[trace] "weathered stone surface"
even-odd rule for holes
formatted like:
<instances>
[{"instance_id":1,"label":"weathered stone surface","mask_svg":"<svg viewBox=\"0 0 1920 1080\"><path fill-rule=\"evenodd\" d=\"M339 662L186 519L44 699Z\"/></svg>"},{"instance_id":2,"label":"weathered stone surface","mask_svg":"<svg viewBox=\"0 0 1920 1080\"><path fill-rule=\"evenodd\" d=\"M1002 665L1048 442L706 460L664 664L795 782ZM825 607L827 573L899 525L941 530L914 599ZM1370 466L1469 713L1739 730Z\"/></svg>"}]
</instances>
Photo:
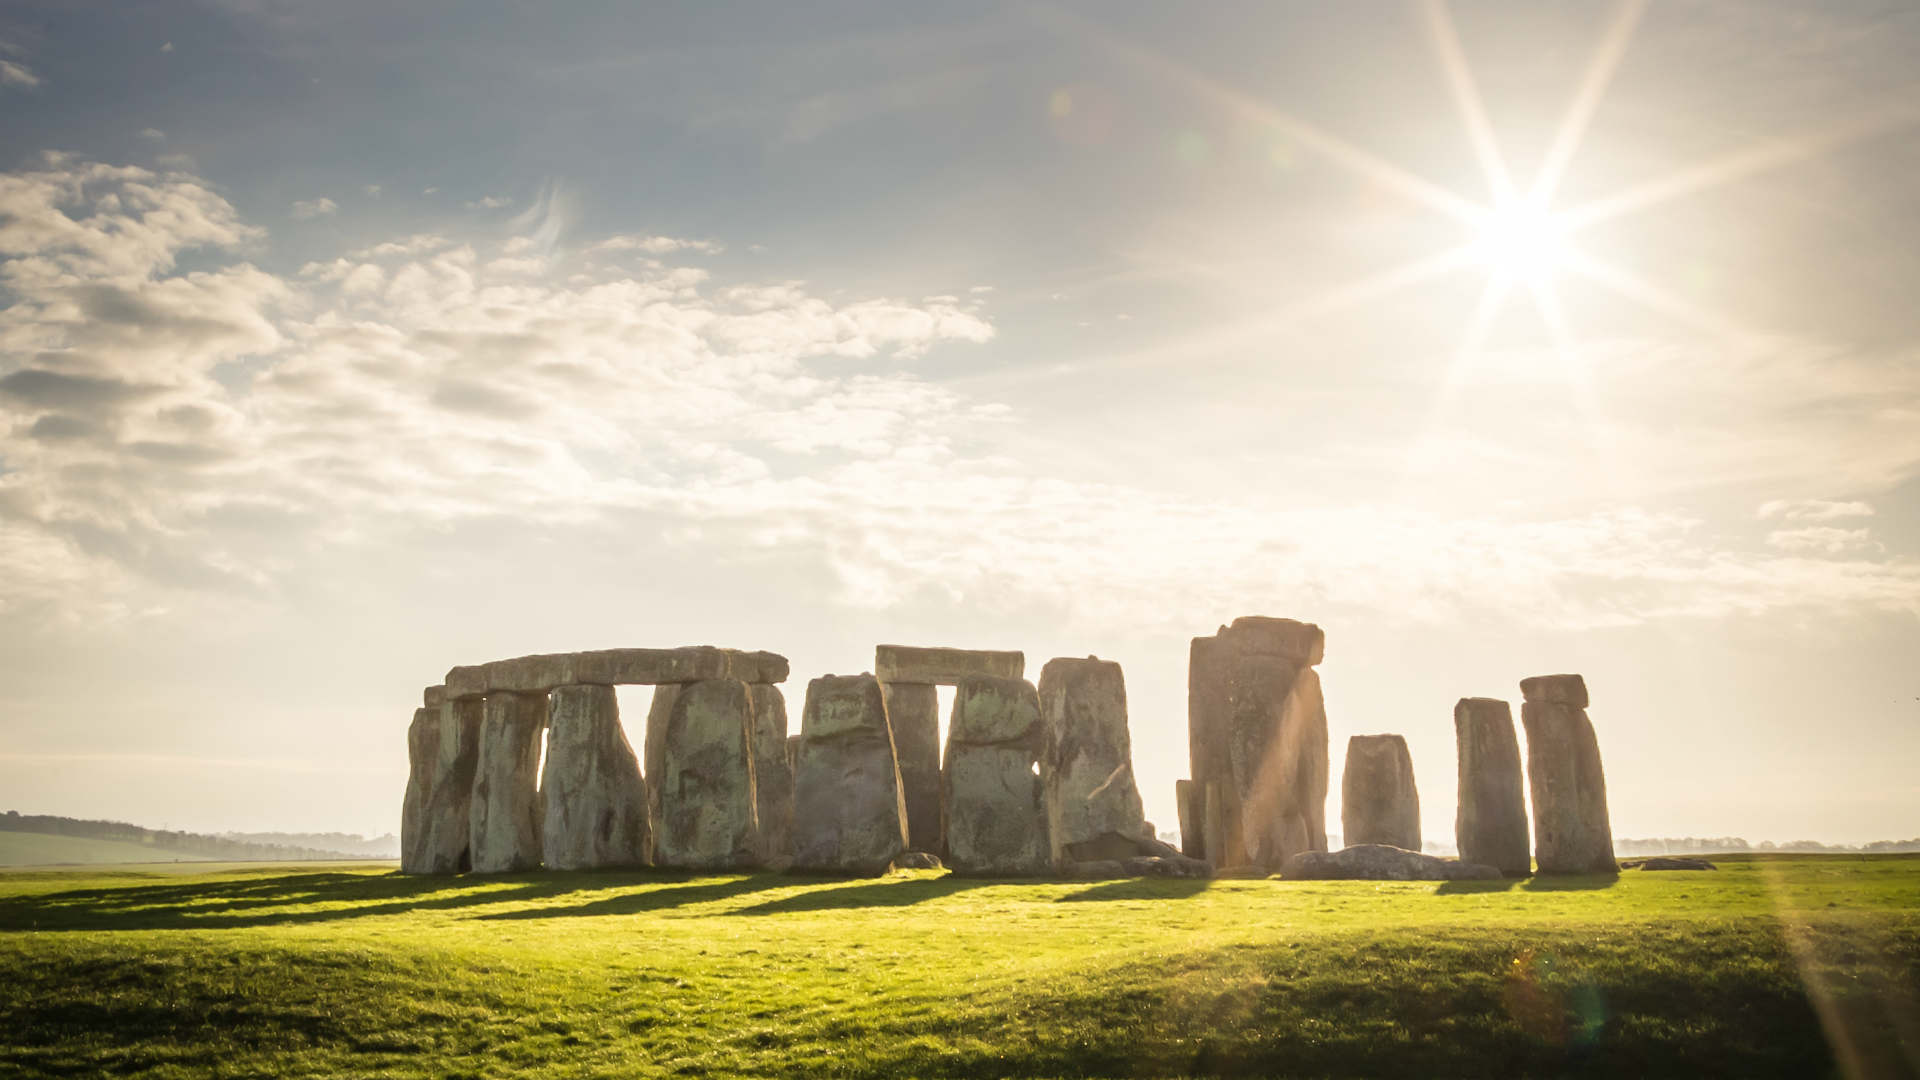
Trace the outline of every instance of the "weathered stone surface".
<instances>
[{"instance_id":1,"label":"weathered stone surface","mask_svg":"<svg viewBox=\"0 0 1920 1080\"><path fill-rule=\"evenodd\" d=\"M1393 735L1360 735L1350 737L1342 783L1342 839L1347 846L1382 845L1420 852L1422 843L1418 793L1410 755L1403 736Z\"/></svg>"},{"instance_id":2,"label":"weathered stone surface","mask_svg":"<svg viewBox=\"0 0 1920 1080\"><path fill-rule=\"evenodd\" d=\"M1709 870L1718 870L1710 860L1692 857L1656 856L1639 860L1623 861L1618 864L1621 869L1639 869L1649 871Z\"/></svg>"},{"instance_id":3,"label":"weathered stone surface","mask_svg":"<svg viewBox=\"0 0 1920 1080\"><path fill-rule=\"evenodd\" d=\"M755 786L762 845L762 865L783 868L791 859L791 829L793 813L793 770L787 756L788 720L783 694L778 687L770 684L751 684L750 688L754 719Z\"/></svg>"},{"instance_id":4,"label":"weathered stone surface","mask_svg":"<svg viewBox=\"0 0 1920 1080\"><path fill-rule=\"evenodd\" d=\"M654 838L654 863L659 866L686 869L744 868L758 864L762 851L755 782L753 698L746 682L723 678L684 684L673 697L662 737L658 826Z\"/></svg>"},{"instance_id":5,"label":"weathered stone surface","mask_svg":"<svg viewBox=\"0 0 1920 1080\"><path fill-rule=\"evenodd\" d=\"M507 873L538 869L542 855L542 805L537 793L542 739L547 720L546 694L488 693L484 701L470 816L472 867L474 873Z\"/></svg>"},{"instance_id":6,"label":"weathered stone surface","mask_svg":"<svg viewBox=\"0 0 1920 1080\"><path fill-rule=\"evenodd\" d=\"M1604 775L1596 735L1584 709L1573 704L1529 701L1522 705L1522 722L1527 732L1527 766L1534 816L1535 860L1541 873L1616 873Z\"/></svg>"},{"instance_id":7,"label":"weathered stone surface","mask_svg":"<svg viewBox=\"0 0 1920 1080\"><path fill-rule=\"evenodd\" d=\"M1018 651L967 650L941 647L917 647L894 645L876 646L875 674L884 683L914 683L938 685L957 685L963 679L974 676L1020 679L1024 674L1024 655Z\"/></svg>"},{"instance_id":8,"label":"weathered stone surface","mask_svg":"<svg viewBox=\"0 0 1920 1080\"><path fill-rule=\"evenodd\" d=\"M918 851L935 852L945 850L941 813L941 748L938 695L935 685L912 683L883 683L887 717L892 733L908 822L909 846Z\"/></svg>"},{"instance_id":9,"label":"weathered stone surface","mask_svg":"<svg viewBox=\"0 0 1920 1080\"><path fill-rule=\"evenodd\" d=\"M1558 674L1530 677L1520 682L1524 702L1568 705L1584 710L1590 705L1588 691L1582 676L1578 674Z\"/></svg>"},{"instance_id":10,"label":"weathered stone surface","mask_svg":"<svg viewBox=\"0 0 1920 1080\"><path fill-rule=\"evenodd\" d=\"M907 847L907 819L898 766L882 686L872 675L827 676L810 681L804 706L794 782L793 870L868 875L883 873Z\"/></svg>"},{"instance_id":11,"label":"weathered stone surface","mask_svg":"<svg viewBox=\"0 0 1920 1080\"><path fill-rule=\"evenodd\" d=\"M1503 875L1494 867L1451 860L1386 845L1361 845L1348 847L1336 852L1304 852L1291 857L1282 868L1282 877L1297 880L1494 880Z\"/></svg>"},{"instance_id":12,"label":"weathered stone surface","mask_svg":"<svg viewBox=\"0 0 1920 1080\"><path fill-rule=\"evenodd\" d=\"M749 652L706 646L692 646L672 649L630 648L551 654L537 654L450 669L446 684L449 696L474 696L494 692L543 693L562 685L583 684L620 685L681 684L714 679L731 678L750 683L778 683L789 677L787 659L769 652Z\"/></svg>"},{"instance_id":13,"label":"weathered stone surface","mask_svg":"<svg viewBox=\"0 0 1920 1080\"><path fill-rule=\"evenodd\" d=\"M1211 866L1203 861L1176 854L1170 856L1143 855L1124 860L1121 865L1126 875L1139 877L1206 878L1211 874Z\"/></svg>"},{"instance_id":14,"label":"weathered stone surface","mask_svg":"<svg viewBox=\"0 0 1920 1080\"><path fill-rule=\"evenodd\" d=\"M578 684L555 688L549 700L547 749L540 784L543 805L542 860L549 870L575 870L644 866L649 849L648 797L640 766L620 723L615 689L608 685Z\"/></svg>"},{"instance_id":15,"label":"weathered stone surface","mask_svg":"<svg viewBox=\"0 0 1920 1080\"><path fill-rule=\"evenodd\" d=\"M1176 780L1176 804L1181 840L1181 853L1197 858L1203 857L1206 850L1204 835L1205 805L1205 792L1201 785L1190 779Z\"/></svg>"},{"instance_id":16,"label":"weathered stone surface","mask_svg":"<svg viewBox=\"0 0 1920 1080\"><path fill-rule=\"evenodd\" d=\"M1326 718L1317 674L1308 666L1324 653L1324 636L1317 626L1287 620L1246 617L1209 638L1194 638L1190 655L1189 703L1191 772L1195 783L1217 786L1219 827L1208 835L1207 857L1220 870L1247 863L1275 869L1293 852L1325 849L1325 804L1329 783Z\"/></svg>"},{"instance_id":17,"label":"weathered stone surface","mask_svg":"<svg viewBox=\"0 0 1920 1080\"><path fill-rule=\"evenodd\" d=\"M409 732L410 775L402 813L402 872L413 874L447 874L471 870L470 811L482 715L481 701L476 700L443 702L438 708L416 710Z\"/></svg>"},{"instance_id":18,"label":"weathered stone surface","mask_svg":"<svg viewBox=\"0 0 1920 1080\"><path fill-rule=\"evenodd\" d=\"M423 692L423 704L427 709L438 709L446 700L445 687L443 684L426 687Z\"/></svg>"},{"instance_id":19,"label":"weathered stone surface","mask_svg":"<svg viewBox=\"0 0 1920 1080\"><path fill-rule=\"evenodd\" d=\"M957 691L945 755L943 792L947 830L947 864L955 873L984 876L1026 876L1047 874L1053 863L1042 767L1044 735L1037 689L1025 680L976 676L962 680Z\"/></svg>"},{"instance_id":20,"label":"weathered stone surface","mask_svg":"<svg viewBox=\"0 0 1920 1080\"><path fill-rule=\"evenodd\" d=\"M895 859L894 864L895 869L916 869L935 870L943 868L943 863L936 855L922 851L906 851Z\"/></svg>"},{"instance_id":21,"label":"weathered stone surface","mask_svg":"<svg viewBox=\"0 0 1920 1080\"><path fill-rule=\"evenodd\" d=\"M1137 846L1141 838L1152 839L1133 772L1124 680L1120 664L1091 657L1085 659L1055 658L1044 665L1038 687L1046 741L1044 769L1050 834L1055 862L1110 858L1093 850L1104 839L1122 840L1133 847L1126 857L1148 854Z\"/></svg>"},{"instance_id":22,"label":"weathered stone surface","mask_svg":"<svg viewBox=\"0 0 1920 1080\"><path fill-rule=\"evenodd\" d=\"M673 704L680 690L679 684L659 684L654 687L650 703L643 742L643 771L646 780L649 804L650 838L657 838L659 833L661 788L660 781L664 774L666 741Z\"/></svg>"},{"instance_id":23,"label":"weathered stone surface","mask_svg":"<svg viewBox=\"0 0 1920 1080\"><path fill-rule=\"evenodd\" d=\"M1453 710L1457 736L1458 790L1456 841L1462 861L1495 866L1507 876L1524 876L1531 872L1531 850L1520 751L1508 702L1486 698L1462 698Z\"/></svg>"}]
</instances>

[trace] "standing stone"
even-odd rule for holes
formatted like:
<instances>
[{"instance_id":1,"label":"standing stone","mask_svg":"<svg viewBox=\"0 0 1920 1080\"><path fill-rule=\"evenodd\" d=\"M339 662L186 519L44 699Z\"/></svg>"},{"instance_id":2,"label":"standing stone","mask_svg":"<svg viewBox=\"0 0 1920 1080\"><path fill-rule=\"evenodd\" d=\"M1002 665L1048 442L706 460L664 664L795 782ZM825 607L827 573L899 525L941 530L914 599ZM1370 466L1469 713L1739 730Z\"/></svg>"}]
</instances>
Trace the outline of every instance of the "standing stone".
<instances>
[{"instance_id":1,"label":"standing stone","mask_svg":"<svg viewBox=\"0 0 1920 1080\"><path fill-rule=\"evenodd\" d=\"M1047 874L1053 866L1042 766L1045 742L1037 688L1020 679L972 676L960 682L949 727L944 770L944 797L949 865L955 873L985 876L1026 876Z\"/></svg>"},{"instance_id":2,"label":"standing stone","mask_svg":"<svg viewBox=\"0 0 1920 1080\"><path fill-rule=\"evenodd\" d=\"M1330 776L1326 717L1318 676L1313 667L1324 655L1324 633L1314 624L1264 617L1241 617L1212 637L1192 640L1189 692L1191 772L1196 783L1218 787L1220 851L1210 847L1204 856L1222 870L1248 864L1274 871L1294 852L1326 849L1325 806Z\"/></svg>"},{"instance_id":3,"label":"standing stone","mask_svg":"<svg viewBox=\"0 0 1920 1080\"><path fill-rule=\"evenodd\" d=\"M1181 837L1181 849L1183 854L1193 858L1204 858L1206 847L1204 836L1205 804L1205 794L1203 786L1190 779L1179 779L1175 783L1177 812Z\"/></svg>"},{"instance_id":4,"label":"standing stone","mask_svg":"<svg viewBox=\"0 0 1920 1080\"><path fill-rule=\"evenodd\" d=\"M1150 854L1141 847L1144 840L1155 839L1147 825L1133 771L1124 680L1120 664L1089 657L1085 659L1055 658L1043 667L1038 687L1046 744L1044 774L1053 862L1057 863L1118 859Z\"/></svg>"},{"instance_id":5,"label":"standing stone","mask_svg":"<svg viewBox=\"0 0 1920 1080\"><path fill-rule=\"evenodd\" d=\"M1351 736L1343 775L1342 822L1343 841L1346 846L1383 845L1419 853L1422 847L1419 801L1411 759L1403 736L1397 735Z\"/></svg>"},{"instance_id":6,"label":"standing stone","mask_svg":"<svg viewBox=\"0 0 1920 1080\"><path fill-rule=\"evenodd\" d=\"M1531 871L1531 851L1520 755L1510 708L1506 701L1487 698L1462 698L1454 709L1457 743L1459 799L1456 820L1456 840L1461 861L1494 866L1506 876L1523 877Z\"/></svg>"},{"instance_id":7,"label":"standing stone","mask_svg":"<svg viewBox=\"0 0 1920 1080\"><path fill-rule=\"evenodd\" d=\"M908 822L908 848L937 855L945 848L941 816L941 751L937 687L933 684L883 682L887 718L893 737Z\"/></svg>"},{"instance_id":8,"label":"standing stone","mask_svg":"<svg viewBox=\"0 0 1920 1080\"><path fill-rule=\"evenodd\" d=\"M871 674L848 676L826 675L810 681L804 705L794 780L793 870L868 875L884 873L907 846L908 826L900 775L882 684Z\"/></svg>"},{"instance_id":9,"label":"standing stone","mask_svg":"<svg viewBox=\"0 0 1920 1080\"><path fill-rule=\"evenodd\" d=\"M682 869L728 869L755 866L763 854L757 809L753 699L747 683L725 677L683 685L673 699L663 732L659 787L660 818L654 840L656 865Z\"/></svg>"},{"instance_id":10,"label":"standing stone","mask_svg":"<svg viewBox=\"0 0 1920 1080\"><path fill-rule=\"evenodd\" d=\"M1522 721L1528 735L1528 773L1535 819L1535 855L1541 873L1617 873L1601 760L1596 735L1584 709L1588 699L1584 681L1578 674L1534 677L1523 681Z\"/></svg>"},{"instance_id":11,"label":"standing stone","mask_svg":"<svg viewBox=\"0 0 1920 1080\"><path fill-rule=\"evenodd\" d=\"M409 734L410 772L402 819L402 872L413 874L449 874L471 870L470 815L483 706L479 698L445 700L439 707L417 710Z\"/></svg>"},{"instance_id":12,"label":"standing stone","mask_svg":"<svg viewBox=\"0 0 1920 1080\"><path fill-rule=\"evenodd\" d=\"M648 788L650 831L656 842L660 829L661 779L664 767L667 733L673 705L681 688L679 684L661 684L654 687L648 713L646 730L643 742L643 772Z\"/></svg>"},{"instance_id":13,"label":"standing stone","mask_svg":"<svg viewBox=\"0 0 1920 1080\"><path fill-rule=\"evenodd\" d=\"M541 748L547 716L547 695L498 692L485 695L470 815L473 872L480 873L511 873L538 869L542 857L541 806L538 789Z\"/></svg>"},{"instance_id":14,"label":"standing stone","mask_svg":"<svg viewBox=\"0 0 1920 1080\"><path fill-rule=\"evenodd\" d=\"M793 770L787 754L788 720L783 694L777 686L762 683L749 685L754 721L755 790L762 845L762 865L785 866L791 859L791 828L793 813Z\"/></svg>"},{"instance_id":15,"label":"standing stone","mask_svg":"<svg viewBox=\"0 0 1920 1080\"><path fill-rule=\"evenodd\" d=\"M551 870L578 870L644 866L649 838L647 795L640 765L619 722L617 698L613 686L576 684L559 687L551 693L546 756L540 783L543 804L542 847L544 865Z\"/></svg>"}]
</instances>

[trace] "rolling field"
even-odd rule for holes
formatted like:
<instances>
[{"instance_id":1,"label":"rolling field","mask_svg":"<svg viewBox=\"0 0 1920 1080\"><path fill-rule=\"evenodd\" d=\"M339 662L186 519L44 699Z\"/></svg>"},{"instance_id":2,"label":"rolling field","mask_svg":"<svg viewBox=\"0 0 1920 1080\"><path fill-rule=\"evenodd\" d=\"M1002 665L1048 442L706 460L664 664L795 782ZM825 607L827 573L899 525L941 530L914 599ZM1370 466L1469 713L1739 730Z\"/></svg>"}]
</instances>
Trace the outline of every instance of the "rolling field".
<instances>
[{"instance_id":1,"label":"rolling field","mask_svg":"<svg viewBox=\"0 0 1920 1080\"><path fill-rule=\"evenodd\" d=\"M1626 873L1617 879L1537 879L1518 883L1206 882L1000 883L921 872L857 881L654 873L415 879L376 864L0 872L0 1075L301 1076L719 1076L1542 1075L1909 1076L1920 1067L1920 856L1760 856L1721 858L1719 872Z\"/></svg>"}]
</instances>

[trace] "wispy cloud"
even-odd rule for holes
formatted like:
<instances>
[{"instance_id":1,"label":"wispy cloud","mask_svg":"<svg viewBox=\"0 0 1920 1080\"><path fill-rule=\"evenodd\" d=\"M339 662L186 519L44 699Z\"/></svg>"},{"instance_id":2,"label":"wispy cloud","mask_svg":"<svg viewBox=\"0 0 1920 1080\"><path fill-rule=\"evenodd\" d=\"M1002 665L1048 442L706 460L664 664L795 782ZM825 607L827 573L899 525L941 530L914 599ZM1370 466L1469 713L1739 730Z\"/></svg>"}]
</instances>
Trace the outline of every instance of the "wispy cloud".
<instances>
[{"instance_id":1,"label":"wispy cloud","mask_svg":"<svg viewBox=\"0 0 1920 1080\"><path fill-rule=\"evenodd\" d=\"M308 220L323 216L334 214L338 209L338 205L331 199L323 196L312 200L297 201L293 203L290 212L292 217L298 220Z\"/></svg>"},{"instance_id":2,"label":"wispy cloud","mask_svg":"<svg viewBox=\"0 0 1920 1080\"><path fill-rule=\"evenodd\" d=\"M1762 504L1756 514L1760 519L1780 518L1790 521L1821 521L1874 516L1875 510L1871 504L1860 501L1836 501L1817 499L1783 500L1775 499Z\"/></svg>"},{"instance_id":3,"label":"wispy cloud","mask_svg":"<svg viewBox=\"0 0 1920 1080\"><path fill-rule=\"evenodd\" d=\"M491 195L468 201L463 204L466 209L473 210L498 209L512 205L513 199L503 196L496 196Z\"/></svg>"},{"instance_id":4,"label":"wispy cloud","mask_svg":"<svg viewBox=\"0 0 1920 1080\"><path fill-rule=\"evenodd\" d=\"M10 60L0 59L0 86L11 86L32 89L42 85L42 78L23 64Z\"/></svg>"},{"instance_id":5,"label":"wispy cloud","mask_svg":"<svg viewBox=\"0 0 1920 1080\"><path fill-rule=\"evenodd\" d=\"M724 251L724 245L716 241L704 239L689 239L656 235L635 235L624 234L612 236L593 245L590 250L601 251L636 251L650 255L664 255L682 252L693 252L705 254L716 254Z\"/></svg>"}]
</instances>

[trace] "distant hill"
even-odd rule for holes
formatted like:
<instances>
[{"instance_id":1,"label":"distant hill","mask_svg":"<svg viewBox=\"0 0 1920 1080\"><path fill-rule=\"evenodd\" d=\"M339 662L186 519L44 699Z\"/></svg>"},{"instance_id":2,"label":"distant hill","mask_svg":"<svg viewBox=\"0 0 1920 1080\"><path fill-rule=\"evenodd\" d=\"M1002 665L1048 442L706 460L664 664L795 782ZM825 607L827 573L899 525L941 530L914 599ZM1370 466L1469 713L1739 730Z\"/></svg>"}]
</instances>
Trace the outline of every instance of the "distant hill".
<instances>
[{"instance_id":1,"label":"distant hill","mask_svg":"<svg viewBox=\"0 0 1920 1080\"><path fill-rule=\"evenodd\" d=\"M77 819L51 815L24 815L12 810L0 815L0 865L10 866L168 861L298 861L397 857L398 840L390 835L372 839L350 834L231 834L218 836L171 830L154 830L122 822Z\"/></svg>"}]
</instances>

